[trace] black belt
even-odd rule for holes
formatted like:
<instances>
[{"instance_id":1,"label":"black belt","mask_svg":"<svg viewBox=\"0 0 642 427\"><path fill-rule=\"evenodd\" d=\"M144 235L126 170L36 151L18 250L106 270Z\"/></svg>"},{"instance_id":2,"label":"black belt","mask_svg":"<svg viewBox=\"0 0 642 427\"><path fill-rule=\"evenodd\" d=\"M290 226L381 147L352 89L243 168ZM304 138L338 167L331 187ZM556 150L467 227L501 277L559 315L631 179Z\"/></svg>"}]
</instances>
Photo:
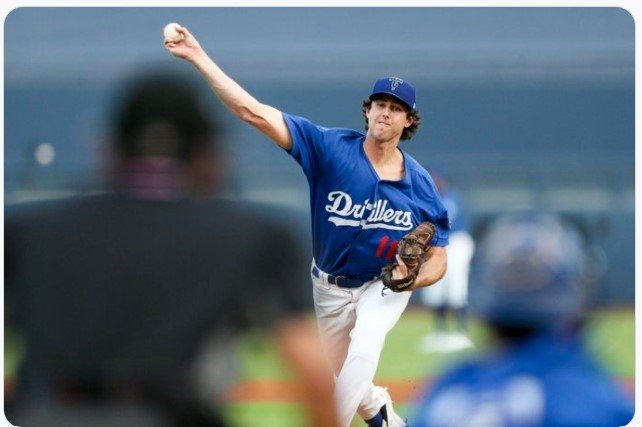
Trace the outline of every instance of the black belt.
<instances>
[{"instance_id":1,"label":"black belt","mask_svg":"<svg viewBox=\"0 0 642 427\"><path fill-rule=\"evenodd\" d=\"M345 276L334 276L327 273L327 283L335 285L344 288L357 288L362 286L366 282L355 278L349 278ZM316 278L321 279L321 273L319 269L315 266L312 267L312 273Z\"/></svg>"}]
</instances>

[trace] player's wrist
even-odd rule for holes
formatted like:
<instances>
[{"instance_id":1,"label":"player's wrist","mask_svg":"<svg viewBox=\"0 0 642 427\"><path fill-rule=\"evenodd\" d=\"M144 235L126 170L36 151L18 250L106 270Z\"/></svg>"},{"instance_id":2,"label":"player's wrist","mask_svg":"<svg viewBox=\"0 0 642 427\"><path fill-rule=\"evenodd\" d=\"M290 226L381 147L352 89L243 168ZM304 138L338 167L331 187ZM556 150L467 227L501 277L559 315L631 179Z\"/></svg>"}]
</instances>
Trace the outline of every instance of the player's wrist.
<instances>
[{"instance_id":1,"label":"player's wrist","mask_svg":"<svg viewBox=\"0 0 642 427\"><path fill-rule=\"evenodd\" d=\"M431 283L419 277L416 277L412 283L408 286L401 291L405 292L411 292L418 289L428 286L433 283Z\"/></svg>"},{"instance_id":2,"label":"player's wrist","mask_svg":"<svg viewBox=\"0 0 642 427\"><path fill-rule=\"evenodd\" d=\"M204 68L208 62L212 62L212 61L204 50L199 46L188 53L185 59L191 63L195 66L200 69Z\"/></svg>"}]
</instances>

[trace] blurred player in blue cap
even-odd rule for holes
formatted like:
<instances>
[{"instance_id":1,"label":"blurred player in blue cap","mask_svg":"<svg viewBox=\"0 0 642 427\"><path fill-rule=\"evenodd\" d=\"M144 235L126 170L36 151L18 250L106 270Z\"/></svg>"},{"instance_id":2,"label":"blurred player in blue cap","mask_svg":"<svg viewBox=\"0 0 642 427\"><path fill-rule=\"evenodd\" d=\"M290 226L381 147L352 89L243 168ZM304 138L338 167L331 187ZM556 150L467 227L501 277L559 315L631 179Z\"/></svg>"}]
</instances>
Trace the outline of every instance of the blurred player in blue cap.
<instances>
[{"instance_id":1,"label":"blurred player in blue cap","mask_svg":"<svg viewBox=\"0 0 642 427\"><path fill-rule=\"evenodd\" d=\"M581 237L558 218L549 214L515 213L499 218L491 227L483 240L473 264L471 274L471 306L489 325L497 340L497 351L481 359L464 363L439 379L428 392L421 395L412 427L475 426L479 427L524 426L619 426L627 424L633 416L633 404L608 375L587 353L580 336L587 308L588 280L586 256Z\"/></svg>"}]
</instances>

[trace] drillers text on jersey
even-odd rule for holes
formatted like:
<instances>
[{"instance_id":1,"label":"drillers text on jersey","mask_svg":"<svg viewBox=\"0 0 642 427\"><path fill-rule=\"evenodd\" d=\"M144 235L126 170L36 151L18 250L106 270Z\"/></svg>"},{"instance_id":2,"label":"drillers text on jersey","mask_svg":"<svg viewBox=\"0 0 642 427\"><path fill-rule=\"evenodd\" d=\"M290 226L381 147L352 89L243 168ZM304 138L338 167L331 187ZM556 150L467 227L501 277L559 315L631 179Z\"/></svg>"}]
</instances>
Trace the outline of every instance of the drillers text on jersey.
<instances>
[{"instance_id":1,"label":"drillers text on jersey","mask_svg":"<svg viewBox=\"0 0 642 427\"><path fill-rule=\"evenodd\" d=\"M331 203L325 206L326 212L339 216L330 216L328 220L338 226L344 226L361 227L365 229L372 228L381 228L395 230L409 230L413 227L412 220L412 212L388 208L389 200L381 199L371 204L368 198L361 204L354 203L350 195L342 191L333 191L328 194L328 199ZM368 218L363 219L367 210L369 213Z\"/></svg>"}]
</instances>

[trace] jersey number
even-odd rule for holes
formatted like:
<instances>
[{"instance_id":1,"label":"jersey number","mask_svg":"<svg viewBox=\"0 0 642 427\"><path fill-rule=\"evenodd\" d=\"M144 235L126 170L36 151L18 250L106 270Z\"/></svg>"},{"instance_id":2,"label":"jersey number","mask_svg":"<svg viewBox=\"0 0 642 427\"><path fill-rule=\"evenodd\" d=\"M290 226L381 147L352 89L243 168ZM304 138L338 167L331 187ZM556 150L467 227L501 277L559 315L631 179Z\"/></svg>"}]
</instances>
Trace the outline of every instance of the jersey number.
<instances>
[{"instance_id":1,"label":"jersey number","mask_svg":"<svg viewBox=\"0 0 642 427\"><path fill-rule=\"evenodd\" d=\"M384 258L388 261L392 261L395 255L399 241L397 240L390 242L390 236L383 236L380 240L375 256L379 258Z\"/></svg>"}]
</instances>

